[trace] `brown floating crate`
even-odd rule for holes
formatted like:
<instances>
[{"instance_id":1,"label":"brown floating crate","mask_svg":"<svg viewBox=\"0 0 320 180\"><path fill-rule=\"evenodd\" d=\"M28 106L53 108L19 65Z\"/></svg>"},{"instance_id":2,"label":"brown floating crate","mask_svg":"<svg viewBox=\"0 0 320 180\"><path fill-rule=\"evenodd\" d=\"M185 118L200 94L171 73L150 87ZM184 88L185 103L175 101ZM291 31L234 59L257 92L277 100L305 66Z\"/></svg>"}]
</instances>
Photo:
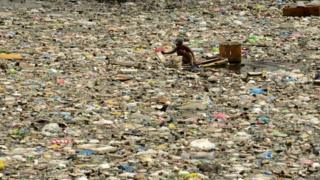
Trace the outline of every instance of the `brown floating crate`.
<instances>
[{"instance_id":1,"label":"brown floating crate","mask_svg":"<svg viewBox=\"0 0 320 180\"><path fill-rule=\"evenodd\" d=\"M309 16L320 16L320 5L311 5L309 6L287 6L283 8L283 16L294 16L298 17Z\"/></svg>"},{"instance_id":2,"label":"brown floating crate","mask_svg":"<svg viewBox=\"0 0 320 180\"><path fill-rule=\"evenodd\" d=\"M283 8L283 16L297 16L299 17L306 16L307 12L305 7L297 6L287 6Z\"/></svg>"},{"instance_id":3,"label":"brown floating crate","mask_svg":"<svg viewBox=\"0 0 320 180\"><path fill-rule=\"evenodd\" d=\"M241 63L241 44L237 42L224 42L219 45L219 50L220 56L224 58L228 58L229 63Z\"/></svg>"},{"instance_id":4,"label":"brown floating crate","mask_svg":"<svg viewBox=\"0 0 320 180\"><path fill-rule=\"evenodd\" d=\"M227 50L227 48L228 44L226 43L221 43L219 46L219 55L224 58L228 57Z\"/></svg>"},{"instance_id":5,"label":"brown floating crate","mask_svg":"<svg viewBox=\"0 0 320 180\"><path fill-rule=\"evenodd\" d=\"M320 16L320 5L316 6L308 6L306 7L308 11L308 14L311 16Z\"/></svg>"}]
</instances>

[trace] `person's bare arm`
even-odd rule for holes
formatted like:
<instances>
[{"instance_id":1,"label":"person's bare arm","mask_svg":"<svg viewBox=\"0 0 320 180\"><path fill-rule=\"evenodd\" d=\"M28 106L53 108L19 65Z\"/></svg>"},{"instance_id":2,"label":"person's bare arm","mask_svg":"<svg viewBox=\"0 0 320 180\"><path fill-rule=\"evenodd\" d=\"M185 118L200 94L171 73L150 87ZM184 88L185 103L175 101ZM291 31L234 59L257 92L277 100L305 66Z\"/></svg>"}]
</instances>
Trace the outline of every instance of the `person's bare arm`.
<instances>
[{"instance_id":1,"label":"person's bare arm","mask_svg":"<svg viewBox=\"0 0 320 180\"><path fill-rule=\"evenodd\" d=\"M177 48L174 48L174 49L168 52L166 52L162 51L162 54L172 54L176 52L177 50Z\"/></svg>"}]
</instances>

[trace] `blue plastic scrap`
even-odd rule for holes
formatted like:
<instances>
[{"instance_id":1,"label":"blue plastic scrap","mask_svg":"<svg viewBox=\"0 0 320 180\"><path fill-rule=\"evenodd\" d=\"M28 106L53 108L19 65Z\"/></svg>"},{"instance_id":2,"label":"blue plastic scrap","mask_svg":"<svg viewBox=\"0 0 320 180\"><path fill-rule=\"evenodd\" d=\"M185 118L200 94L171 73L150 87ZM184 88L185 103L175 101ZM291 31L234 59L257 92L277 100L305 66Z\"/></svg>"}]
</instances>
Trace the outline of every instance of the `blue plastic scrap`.
<instances>
[{"instance_id":1,"label":"blue plastic scrap","mask_svg":"<svg viewBox=\"0 0 320 180\"><path fill-rule=\"evenodd\" d=\"M264 159L272 159L273 158L272 151L267 151L263 153L262 156Z\"/></svg>"},{"instance_id":2,"label":"blue plastic scrap","mask_svg":"<svg viewBox=\"0 0 320 180\"><path fill-rule=\"evenodd\" d=\"M264 116L259 116L258 119L260 123L267 124L271 121L270 120L268 116L266 116L262 115Z\"/></svg>"},{"instance_id":3,"label":"blue plastic scrap","mask_svg":"<svg viewBox=\"0 0 320 180\"><path fill-rule=\"evenodd\" d=\"M96 153L92 150L82 150L77 153L80 155L89 156L94 154Z\"/></svg>"},{"instance_id":4,"label":"blue plastic scrap","mask_svg":"<svg viewBox=\"0 0 320 180\"><path fill-rule=\"evenodd\" d=\"M250 90L250 94L254 95L263 94L267 94L267 90L259 88L251 88Z\"/></svg>"},{"instance_id":5,"label":"blue plastic scrap","mask_svg":"<svg viewBox=\"0 0 320 180\"><path fill-rule=\"evenodd\" d=\"M120 169L127 172L134 172L134 168L131 166L127 164L123 164L125 165L120 165L119 168Z\"/></svg>"}]
</instances>

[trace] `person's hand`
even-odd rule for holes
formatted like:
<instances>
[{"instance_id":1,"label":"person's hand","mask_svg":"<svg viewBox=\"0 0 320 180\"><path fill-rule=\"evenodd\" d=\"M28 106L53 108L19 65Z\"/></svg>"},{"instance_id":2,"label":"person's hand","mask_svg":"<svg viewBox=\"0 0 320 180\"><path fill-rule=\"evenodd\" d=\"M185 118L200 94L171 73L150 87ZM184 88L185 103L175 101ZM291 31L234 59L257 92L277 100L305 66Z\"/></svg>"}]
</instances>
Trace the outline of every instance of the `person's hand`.
<instances>
[{"instance_id":1,"label":"person's hand","mask_svg":"<svg viewBox=\"0 0 320 180\"><path fill-rule=\"evenodd\" d=\"M160 52L163 53L164 52L164 48L160 47L161 48L156 48L155 51L156 53Z\"/></svg>"}]
</instances>

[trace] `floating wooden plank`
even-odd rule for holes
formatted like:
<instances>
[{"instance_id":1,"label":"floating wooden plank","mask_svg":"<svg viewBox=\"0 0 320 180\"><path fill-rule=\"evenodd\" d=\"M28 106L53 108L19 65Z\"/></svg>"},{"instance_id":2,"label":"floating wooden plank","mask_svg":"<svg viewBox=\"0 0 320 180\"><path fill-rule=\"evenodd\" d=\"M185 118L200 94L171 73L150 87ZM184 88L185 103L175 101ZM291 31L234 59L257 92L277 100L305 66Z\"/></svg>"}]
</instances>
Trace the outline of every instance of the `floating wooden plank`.
<instances>
[{"instance_id":1,"label":"floating wooden plank","mask_svg":"<svg viewBox=\"0 0 320 180\"><path fill-rule=\"evenodd\" d=\"M133 79L129 76L124 74L118 74L117 76L116 74L115 80L122 81L127 81Z\"/></svg>"},{"instance_id":2,"label":"floating wooden plank","mask_svg":"<svg viewBox=\"0 0 320 180\"><path fill-rule=\"evenodd\" d=\"M215 57L214 57L210 59L203 61L199 61L198 60L197 65L203 64L206 64L221 60L221 57L217 56Z\"/></svg>"},{"instance_id":3,"label":"floating wooden plank","mask_svg":"<svg viewBox=\"0 0 320 180\"><path fill-rule=\"evenodd\" d=\"M20 54L12 53L0 53L0 59L9 60L22 60L23 58Z\"/></svg>"},{"instance_id":4,"label":"floating wooden plank","mask_svg":"<svg viewBox=\"0 0 320 180\"><path fill-rule=\"evenodd\" d=\"M216 57L213 59L208 60L204 61L201 61L196 63L197 65L201 65L210 63L215 62L221 60L221 57Z\"/></svg>"},{"instance_id":5,"label":"floating wooden plank","mask_svg":"<svg viewBox=\"0 0 320 180\"><path fill-rule=\"evenodd\" d=\"M208 67L217 66L224 65L228 63L228 59L224 59L210 63L201 65L198 66L203 67Z\"/></svg>"}]
</instances>

